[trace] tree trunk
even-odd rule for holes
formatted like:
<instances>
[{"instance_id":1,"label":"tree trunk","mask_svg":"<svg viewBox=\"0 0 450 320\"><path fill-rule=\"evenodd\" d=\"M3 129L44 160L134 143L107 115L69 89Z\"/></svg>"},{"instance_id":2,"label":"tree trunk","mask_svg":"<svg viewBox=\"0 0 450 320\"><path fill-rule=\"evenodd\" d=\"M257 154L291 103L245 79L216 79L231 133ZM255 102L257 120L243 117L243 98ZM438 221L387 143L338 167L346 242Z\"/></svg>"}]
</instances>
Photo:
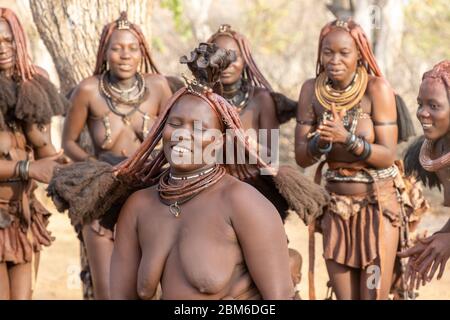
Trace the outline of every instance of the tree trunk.
<instances>
[{"instance_id":1,"label":"tree trunk","mask_svg":"<svg viewBox=\"0 0 450 320\"><path fill-rule=\"evenodd\" d=\"M377 28L379 21L379 15L380 11L379 7L374 5L372 0L356 0L358 1L353 1L354 13L353 12L354 19L363 29L367 36L369 41L373 45L373 37L374 29Z\"/></svg>"},{"instance_id":2,"label":"tree trunk","mask_svg":"<svg viewBox=\"0 0 450 320\"><path fill-rule=\"evenodd\" d=\"M375 51L376 58L381 70L385 76L390 77L390 73L395 69L395 60L399 55L401 51L404 26L404 6L403 1L393 0L383 0L379 2L382 3L381 20L380 28L377 33Z\"/></svg>"},{"instance_id":3,"label":"tree trunk","mask_svg":"<svg viewBox=\"0 0 450 320\"><path fill-rule=\"evenodd\" d=\"M352 8L352 4L351 0L332 0L331 2L326 5L327 9L338 19L344 20L353 15Z\"/></svg>"},{"instance_id":4,"label":"tree trunk","mask_svg":"<svg viewBox=\"0 0 450 320\"><path fill-rule=\"evenodd\" d=\"M189 21L195 38L197 42L203 42L207 40L212 33L210 28L207 23L209 18L209 11L211 3L211 0L183 0L184 8L188 9L185 13Z\"/></svg>"},{"instance_id":5,"label":"tree trunk","mask_svg":"<svg viewBox=\"0 0 450 320\"><path fill-rule=\"evenodd\" d=\"M106 0L102 1L74 0L55 1L51 0L30 0L30 5L34 21L40 34L54 61L60 80L62 92L67 93L72 89L83 79L91 75L95 64L98 44L102 29L105 24L117 19L123 10L127 11L129 20L141 26L148 41L151 35L150 22L152 7L152 0Z\"/></svg>"}]
</instances>

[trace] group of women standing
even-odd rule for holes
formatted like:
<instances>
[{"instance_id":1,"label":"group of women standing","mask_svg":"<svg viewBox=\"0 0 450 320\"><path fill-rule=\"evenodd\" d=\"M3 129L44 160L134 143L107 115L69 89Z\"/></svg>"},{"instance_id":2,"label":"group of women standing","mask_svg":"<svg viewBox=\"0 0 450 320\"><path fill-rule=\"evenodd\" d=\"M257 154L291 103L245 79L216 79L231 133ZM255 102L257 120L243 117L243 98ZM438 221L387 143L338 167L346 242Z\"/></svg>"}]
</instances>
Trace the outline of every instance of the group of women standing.
<instances>
[{"instance_id":1,"label":"group of women standing","mask_svg":"<svg viewBox=\"0 0 450 320\"><path fill-rule=\"evenodd\" d=\"M59 210L67 209L85 250L95 299L294 299L295 293L289 265L291 257L283 224L288 208L297 212L305 222L323 234L324 256L333 289L338 299L387 299L390 291L404 214L401 188L403 175L395 163L398 130L396 100L392 89L380 71L363 30L352 20L330 22L321 30L315 78L306 81L302 86L298 106L274 91L255 63L247 39L228 25L222 25L216 33L180 61L188 66L194 78L186 80L186 86L175 88L158 71L141 30L122 13L119 19L106 25L101 36L93 76L83 80L72 92L68 103L47 80L45 72L32 64L27 51L24 31L12 10L0 9L0 163L0 299L30 299L38 254L42 245L50 245L52 239L45 226L48 214L32 195L34 181L50 183L49 192ZM445 61L426 74L419 95L418 117L424 128L425 138L420 155L421 168L406 169L427 181L441 181L446 195L447 136L450 124L449 62ZM319 162L318 177L325 162L328 166L325 176L325 190L309 181L296 170L275 167L260 155L261 143L248 137L244 130L275 130L296 112L295 153L297 163L304 168ZM402 253L403 257L410 256L408 273L413 284L431 279L440 265L440 277L450 252L448 223L440 232ZM74 163L66 166L51 144L49 130L51 116L64 113L66 117L62 139L64 152ZM224 156L237 160L238 154L225 147L231 129L234 143L243 150L245 159L254 158L255 162L218 162ZM194 154L195 149L212 151L212 161L180 163L176 157ZM96 154L87 154L77 143L84 126L88 127ZM202 133L214 129L221 134L212 139ZM174 142L174 132L180 129L184 133ZM437 173L437 178L423 173L421 169ZM410 153L420 149L414 144ZM276 146L264 145L269 151Z\"/></svg>"}]
</instances>

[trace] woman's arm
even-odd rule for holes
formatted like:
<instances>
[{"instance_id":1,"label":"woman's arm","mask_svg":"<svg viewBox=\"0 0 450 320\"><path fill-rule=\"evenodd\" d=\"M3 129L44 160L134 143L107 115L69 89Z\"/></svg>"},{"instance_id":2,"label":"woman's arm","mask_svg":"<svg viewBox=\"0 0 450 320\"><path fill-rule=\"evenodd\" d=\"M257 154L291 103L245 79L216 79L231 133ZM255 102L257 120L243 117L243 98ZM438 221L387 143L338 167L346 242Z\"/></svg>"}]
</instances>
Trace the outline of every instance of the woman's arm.
<instances>
[{"instance_id":1,"label":"woman's arm","mask_svg":"<svg viewBox=\"0 0 450 320\"><path fill-rule=\"evenodd\" d=\"M272 133L272 129L278 130L280 125L276 113L276 107L273 99L268 91L263 91L258 102L256 102L260 105L259 120L259 130L263 129L267 130L266 134L267 138L266 144L262 146L268 148L269 154L272 147L271 141Z\"/></svg>"},{"instance_id":2,"label":"woman's arm","mask_svg":"<svg viewBox=\"0 0 450 320\"><path fill-rule=\"evenodd\" d=\"M287 239L281 219L274 206L255 189L247 184L237 183L235 187L231 188L230 197L230 203L232 212L231 217L231 223L235 231L242 250L245 262L251 277L259 291L263 299L292 299L294 296L294 290L290 274Z\"/></svg>"},{"instance_id":3,"label":"woman's arm","mask_svg":"<svg viewBox=\"0 0 450 320\"><path fill-rule=\"evenodd\" d=\"M36 124L30 124L24 126L25 135L26 135L28 143L33 146L35 158L38 159L44 158L55 155L57 153L55 148L52 143L51 136L51 124L47 124L43 126L40 126Z\"/></svg>"},{"instance_id":4,"label":"woman's arm","mask_svg":"<svg viewBox=\"0 0 450 320\"><path fill-rule=\"evenodd\" d=\"M397 120L397 113L394 94L390 86L384 78L374 78L369 84L368 90L372 101L372 119L374 123L375 135L375 143L371 145L372 151L371 156L365 161L369 164L376 168L385 168L389 167L393 164L396 157L397 137L398 133Z\"/></svg>"},{"instance_id":5,"label":"woman's arm","mask_svg":"<svg viewBox=\"0 0 450 320\"><path fill-rule=\"evenodd\" d=\"M120 213L116 227L115 236L114 247L111 260L110 283L110 298L116 300L124 300L139 299L137 288L137 277L141 253L139 248L137 224L138 208L137 202L138 200L133 194L124 205Z\"/></svg>"},{"instance_id":6,"label":"woman's arm","mask_svg":"<svg viewBox=\"0 0 450 320\"><path fill-rule=\"evenodd\" d=\"M28 175L30 179L34 179L40 182L45 183L49 182L53 174L54 168L60 165L56 162L62 155L61 151L49 157L47 157L35 161L31 161L29 165ZM18 177L18 166L17 168L18 161L0 160L0 180L4 180Z\"/></svg>"},{"instance_id":7,"label":"woman's arm","mask_svg":"<svg viewBox=\"0 0 450 320\"><path fill-rule=\"evenodd\" d=\"M172 95L172 93L170 87L166 78L164 76L164 79L162 87L163 96L161 102L159 110L159 114L165 108L168 101Z\"/></svg>"},{"instance_id":8,"label":"woman's arm","mask_svg":"<svg viewBox=\"0 0 450 320\"><path fill-rule=\"evenodd\" d=\"M82 83L76 89L72 95L71 100L71 105L69 109L65 120L62 137L62 146L68 157L75 161L82 161L89 157L89 154L84 151L78 144L77 141L87 121L89 110L89 101L90 91L87 84Z\"/></svg>"},{"instance_id":9,"label":"woman's arm","mask_svg":"<svg viewBox=\"0 0 450 320\"><path fill-rule=\"evenodd\" d=\"M18 173L16 169L17 163L17 161L4 160L0 160L0 180L4 180L17 177L17 173Z\"/></svg>"},{"instance_id":10,"label":"woman's arm","mask_svg":"<svg viewBox=\"0 0 450 320\"><path fill-rule=\"evenodd\" d=\"M316 126L316 116L312 104L312 100L314 93L314 79L309 79L302 86L299 99L297 113L297 122L295 132L295 158L298 165L304 168L312 165L317 161L308 153L308 134L314 131Z\"/></svg>"}]
</instances>

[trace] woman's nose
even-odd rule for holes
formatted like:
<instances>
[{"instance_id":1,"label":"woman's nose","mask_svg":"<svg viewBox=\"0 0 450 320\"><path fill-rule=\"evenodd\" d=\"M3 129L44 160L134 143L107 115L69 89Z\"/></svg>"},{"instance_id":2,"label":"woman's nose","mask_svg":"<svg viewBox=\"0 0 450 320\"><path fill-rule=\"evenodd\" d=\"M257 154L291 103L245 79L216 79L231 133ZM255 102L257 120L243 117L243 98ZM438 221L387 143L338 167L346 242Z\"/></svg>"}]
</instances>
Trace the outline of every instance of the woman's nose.
<instances>
[{"instance_id":1,"label":"woman's nose","mask_svg":"<svg viewBox=\"0 0 450 320\"><path fill-rule=\"evenodd\" d=\"M339 62L339 58L337 54L333 55L330 61L332 64L337 64Z\"/></svg>"},{"instance_id":2,"label":"woman's nose","mask_svg":"<svg viewBox=\"0 0 450 320\"><path fill-rule=\"evenodd\" d=\"M121 59L129 59L131 56L129 50L123 50L121 53Z\"/></svg>"},{"instance_id":3,"label":"woman's nose","mask_svg":"<svg viewBox=\"0 0 450 320\"><path fill-rule=\"evenodd\" d=\"M422 118L426 118L430 117L430 114L427 108L423 107L422 106L419 110L418 108L417 114L417 118L420 120Z\"/></svg>"}]
</instances>

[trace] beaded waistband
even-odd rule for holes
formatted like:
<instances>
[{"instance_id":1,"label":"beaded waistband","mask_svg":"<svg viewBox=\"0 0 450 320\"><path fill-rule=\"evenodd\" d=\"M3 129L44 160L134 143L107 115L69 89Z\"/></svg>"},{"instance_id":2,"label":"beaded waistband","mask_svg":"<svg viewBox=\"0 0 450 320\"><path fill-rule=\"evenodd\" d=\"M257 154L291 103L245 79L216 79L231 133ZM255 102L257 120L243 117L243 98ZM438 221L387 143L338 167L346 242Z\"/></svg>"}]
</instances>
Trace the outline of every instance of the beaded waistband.
<instances>
[{"instance_id":1,"label":"beaded waistband","mask_svg":"<svg viewBox=\"0 0 450 320\"><path fill-rule=\"evenodd\" d=\"M394 165L385 169L375 169L359 170L350 175L341 173L339 169L334 170L328 169L325 174L325 178L327 182L349 182L368 183L372 183L376 180L381 180L390 178L394 178L398 173L398 168Z\"/></svg>"}]
</instances>

